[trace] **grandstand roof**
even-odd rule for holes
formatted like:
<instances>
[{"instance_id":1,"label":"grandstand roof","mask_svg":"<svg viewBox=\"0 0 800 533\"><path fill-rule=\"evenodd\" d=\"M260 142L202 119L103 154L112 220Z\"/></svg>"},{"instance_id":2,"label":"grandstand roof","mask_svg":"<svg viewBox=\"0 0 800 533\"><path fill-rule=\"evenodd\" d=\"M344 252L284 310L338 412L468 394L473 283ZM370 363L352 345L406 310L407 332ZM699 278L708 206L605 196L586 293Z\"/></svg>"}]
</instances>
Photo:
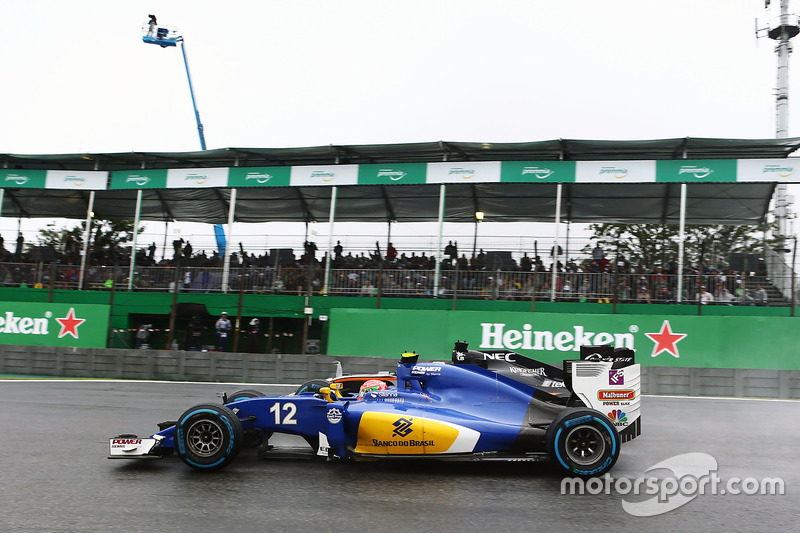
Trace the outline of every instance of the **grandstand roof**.
<instances>
[{"instance_id":1,"label":"grandstand roof","mask_svg":"<svg viewBox=\"0 0 800 533\"><path fill-rule=\"evenodd\" d=\"M0 160L6 168L25 168L83 170L120 170L142 168L172 168L344 164L431 162L443 161L566 160L582 161L597 160L769 158L786 158L800 148L800 138L768 139L684 138L649 140L575 140L563 139L516 143L492 143L440 141L434 142L368 145L335 145L312 147L274 148L226 148L189 152L135 152L34 155L0 154Z\"/></svg>"},{"instance_id":2,"label":"grandstand roof","mask_svg":"<svg viewBox=\"0 0 800 533\"><path fill-rule=\"evenodd\" d=\"M448 161L573 161L759 159L785 159L800 147L800 138L751 140L678 138L661 140L614 141L610 140L555 140L524 143L488 143L438 142L382 145L360 145L289 148L229 148L192 152L146 152L36 155L0 154L4 169L81 170L113 171L147 169L425 163ZM576 222L675 223L679 222L681 183L562 183L561 219ZM557 183L451 183L446 188L445 221L474 223L474 212L483 211L488 222L555 221ZM336 221L389 222L413 222L437 220L440 186L430 183L393 186L375 185L337 185ZM741 224L759 223L765 218L775 186L775 182L703 182L687 186L687 224L718 223ZM237 188L235 218L236 222L297 221L327 221L333 187L315 186L283 186L279 187ZM226 223L232 188L214 187L198 189L144 189L141 213L142 220ZM58 217L82 219L86 216L89 191L4 187L1 217ZM134 218L137 190L96 190L95 216L102 219Z\"/></svg>"}]
</instances>

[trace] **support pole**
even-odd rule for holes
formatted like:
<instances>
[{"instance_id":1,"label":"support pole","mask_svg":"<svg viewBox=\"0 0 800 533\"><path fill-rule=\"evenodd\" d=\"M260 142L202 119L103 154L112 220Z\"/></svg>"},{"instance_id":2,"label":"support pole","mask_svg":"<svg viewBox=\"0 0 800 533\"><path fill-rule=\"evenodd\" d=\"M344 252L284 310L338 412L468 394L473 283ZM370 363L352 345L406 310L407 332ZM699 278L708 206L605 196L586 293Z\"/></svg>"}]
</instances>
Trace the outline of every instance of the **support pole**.
<instances>
[{"instance_id":1,"label":"support pole","mask_svg":"<svg viewBox=\"0 0 800 533\"><path fill-rule=\"evenodd\" d=\"M133 286L135 273L136 259L136 250L138 234L138 228L140 221L140 216L143 192L140 188L137 192L137 195L133 233L129 275L128 287L128 291L133 291Z\"/></svg>"},{"instance_id":2,"label":"support pole","mask_svg":"<svg viewBox=\"0 0 800 533\"><path fill-rule=\"evenodd\" d=\"M323 289L325 297L329 295L330 287L330 276L332 257L334 228L335 214L337 198L337 187L333 186L331 192L331 199L329 215L329 237L326 255L324 278L324 285Z\"/></svg>"},{"instance_id":3,"label":"support pole","mask_svg":"<svg viewBox=\"0 0 800 533\"><path fill-rule=\"evenodd\" d=\"M95 190L90 191L89 200L87 211L87 215L85 224L84 239L79 276L78 287L79 291L83 289L88 251L91 228L91 222L93 215L93 207L95 196Z\"/></svg>"},{"instance_id":4,"label":"support pole","mask_svg":"<svg viewBox=\"0 0 800 533\"><path fill-rule=\"evenodd\" d=\"M559 244L559 232L561 213L562 184L558 182L557 187L556 201L555 220L555 229L553 253L553 261L551 269L551 290L550 301L556 301L556 291L557 271Z\"/></svg>"},{"instance_id":5,"label":"support pole","mask_svg":"<svg viewBox=\"0 0 800 533\"><path fill-rule=\"evenodd\" d=\"M687 189L687 184L683 183L681 186L680 211L678 253L678 277L676 301L679 305L682 301L683 289L683 276L684 254L685 230L686 209Z\"/></svg>"},{"instance_id":6,"label":"support pole","mask_svg":"<svg viewBox=\"0 0 800 533\"><path fill-rule=\"evenodd\" d=\"M440 192L438 216L438 244L436 252L436 262L434 280L433 297L438 299L441 266L443 254L442 248L443 236L443 223L445 207L446 188L446 184L440 184Z\"/></svg>"},{"instance_id":7,"label":"support pole","mask_svg":"<svg viewBox=\"0 0 800 533\"><path fill-rule=\"evenodd\" d=\"M237 189L232 187L229 205L228 224L228 242L225 249L225 253L223 265L222 288L223 293L227 293L229 286L230 264L230 258L233 241L232 226L234 221L237 191Z\"/></svg>"}]
</instances>

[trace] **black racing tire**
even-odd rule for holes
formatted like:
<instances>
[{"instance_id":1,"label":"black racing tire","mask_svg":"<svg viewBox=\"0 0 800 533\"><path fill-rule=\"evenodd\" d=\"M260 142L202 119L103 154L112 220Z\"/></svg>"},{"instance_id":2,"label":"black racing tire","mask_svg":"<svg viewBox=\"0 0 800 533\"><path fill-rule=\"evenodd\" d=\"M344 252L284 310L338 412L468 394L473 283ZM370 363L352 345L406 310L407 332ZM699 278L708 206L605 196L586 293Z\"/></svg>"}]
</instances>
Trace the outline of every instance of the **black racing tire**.
<instances>
[{"instance_id":1,"label":"black racing tire","mask_svg":"<svg viewBox=\"0 0 800 533\"><path fill-rule=\"evenodd\" d=\"M265 394L257 390L253 389L244 389L235 392L227 397L228 403L232 403L244 399L248 399L265 396Z\"/></svg>"},{"instance_id":2,"label":"black racing tire","mask_svg":"<svg viewBox=\"0 0 800 533\"><path fill-rule=\"evenodd\" d=\"M621 440L614 424L602 413L593 409L577 408L567 410L558 415L549 426L546 435L548 452L552 461L571 474L582 477L601 476L612 469L619 456Z\"/></svg>"},{"instance_id":3,"label":"black racing tire","mask_svg":"<svg viewBox=\"0 0 800 533\"><path fill-rule=\"evenodd\" d=\"M238 454L244 441L242 423L228 407L212 404L201 404L189 409L181 415L175 426L174 433L174 440L176 452L186 464L195 469L206 471L220 469L230 464Z\"/></svg>"},{"instance_id":4,"label":"black racing tire","mask_svg":"<svg viewBox=\"0 0 800 533\"><path fill-rule=\"evenodd\" d=\"M321 388L325 387L329 387L331 383L327 380L323 379L313 379L304 383L297 388L294 393L296 395L306 392L312 392L317 393Z\"/></svg>"},{"instance_id":5,"label":"black racing tire","mask_svg":"<svg viewBox=\"0 0 800 533\"><path fill-rule=\"evenodd\" d=\"M263 432L255 429L245 429L243 435L242 448L254 448L261 444L264 440L264 436ZM244 389L235 392L226 399L229 404L242 400L265 396L265 394L260 391L253 389Z\"/></svg>"}]
</instances>

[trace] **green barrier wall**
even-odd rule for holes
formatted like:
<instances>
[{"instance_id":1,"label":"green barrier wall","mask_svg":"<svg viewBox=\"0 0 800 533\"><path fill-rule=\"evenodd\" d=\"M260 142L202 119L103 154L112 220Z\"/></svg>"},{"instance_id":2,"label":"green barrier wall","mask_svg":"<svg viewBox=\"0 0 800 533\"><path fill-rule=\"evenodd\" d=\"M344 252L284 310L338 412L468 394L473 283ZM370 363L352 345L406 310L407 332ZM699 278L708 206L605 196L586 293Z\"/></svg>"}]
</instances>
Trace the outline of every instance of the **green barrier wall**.
<instances>
[{"instance_id":1,"label":"green barrier wall","mask_svg":"<svg viewBox=\"0 0 800 533\"><path fill-rule=\"evenodd\" d=\"M106 305L82 304L3 302L0 305L0 344L13 345L83 347L105 347L108 332L110 307Z\"/></svg>"},{"instance_id":2,"label":"green barrier wall","mask_svg":"<svg viewBox=\"0 0 800 533\"><path fill-rule=\"evenodd\" d=\"M396 358L403 350L415 350L427 359L449 359L453 340L467 340L473 348L511 349L556 364L577 354L576 345L589 343L627 345L636 349L638 360L644 365L666 367L766 369L800 369L800 347L796 341L798 323L788 307L703 306L699 317L697 305L618 304L614 315L612 304L514 301L462 300L454 301L441 299L381 298L379 310L376 298L310 297L314 325L321 325L324 353L340 356L376 356ZM126 331L137 325L136 315L161 315L166 321L174 298L171 293L114 292L96 291L48 290L25 288L0 288L0 318L6 320L10 311L12 326L8 333L0 333L0 344L99 347L125 345L108 328ZM243 316L304 319L304 296L243 294L240 307ZM239 293L215 294L179 293L177 303L203 303L212 317L224 310L234 317L239 305ZM50 310L49 337L14 332L14 317L42 317ZM65 318L70 308L75 308L76 318L89 320L78 327L78 340L69 333L57 338L61 330L56 318ZM327 322L317 322L323 316L330 318Z\"/></svg>"},{"instance_id":3,"label":"green barrier wall","mask_svg":"<svg viewBox=\"0 0 800 533\"><path fill-rule=\"evenodd\" d=\"M468 341L472 349L508 349L559 365L563 359L576 358L581 344L612 344L636 349L638 363L649 366L711 368L800 369L800 347L797 342L797 323L793 318L757 316L611 315L501 312L470 312L334 309L331 313L327 353L367 356L396 357L404 351L416 351L424 359L449 360L454 340Z\"/></svg>"}]
</instances>

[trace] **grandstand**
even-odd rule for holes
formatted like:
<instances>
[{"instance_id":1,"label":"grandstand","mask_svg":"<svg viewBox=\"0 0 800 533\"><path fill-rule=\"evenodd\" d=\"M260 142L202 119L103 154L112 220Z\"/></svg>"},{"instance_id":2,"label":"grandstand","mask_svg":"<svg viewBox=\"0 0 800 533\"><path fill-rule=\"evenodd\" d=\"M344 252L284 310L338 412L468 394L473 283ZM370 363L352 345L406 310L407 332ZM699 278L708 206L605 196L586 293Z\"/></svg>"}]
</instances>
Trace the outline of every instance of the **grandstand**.
<instances>
[{"instance_id":1,"label":"grandstand","mask_svg":"<svg viewBox=\"0 0 800 533\"><path fill-rule=\"evenodd\" d=\"M523 236L513 251L499 239L475 253L463 240L456 260L442 255L449 236L441 230L417 250L400 250L394 259L372 248L340 257L335 254L336 222L387 223L387 244L393 223L424 222L477 226L476 212L485 214L484 224L509 222L582 223L599 222L669 224L762 224L767 218L770 199L777 183L793 183L800 179L792 155L800 146L800 139L741 140L686 138L644 141L600 141L558 140L529 143L431 143L272 149L231 148L198 152L37 155L3 154L1 217L97 219L224 224L231 226L278 222L327 224L328 234L316 239L320 251L311 259L298 242L290 247L294 261L276 261L275 248L238 252L228 245L224 254L166 255L161 262L146 253L148 242L135 243L136 254L111 260L92 249L65 258L56 251L32 250L24 258L7 248L0 267L0 284L8 299L27 298L21 290L38 290L50 301L89 301L75 293L109 293L113 329L131 332L143 320L164 322L169 346L181 325L176 304L191 301L205 304L211 317L218 309L235 307L239 317L281 318L296 337L326 336L322 309L405 306L391 300L431 301L430 309L475 309L468 301L482 301L481 309L541 310L558 303L594 305L588 313L632 312L625 305L681 304L703 315L711 307L781 307L794 317L794 273L785 260L785 253L767 248L758 264L738 269L699 270L684 257L677 258L674 270L655 273L655 265L616 267L610 253L601 264L592 264L586 241L570 242L557 230L547 243ZM152 313L137 312L136 294L171 297L166 314L162 299ZM764 305L754 296L760 285L769 292ZM713 303L703 304L701 285L715 296ZM294 296L275 307L269 299ZM129 342L113 336L111 346ZM566 247L568 255L550 254ZM120 293L131 295L120 304ZM306 349L303 341L293 350Z\"/></svg>"}]
</instances>

